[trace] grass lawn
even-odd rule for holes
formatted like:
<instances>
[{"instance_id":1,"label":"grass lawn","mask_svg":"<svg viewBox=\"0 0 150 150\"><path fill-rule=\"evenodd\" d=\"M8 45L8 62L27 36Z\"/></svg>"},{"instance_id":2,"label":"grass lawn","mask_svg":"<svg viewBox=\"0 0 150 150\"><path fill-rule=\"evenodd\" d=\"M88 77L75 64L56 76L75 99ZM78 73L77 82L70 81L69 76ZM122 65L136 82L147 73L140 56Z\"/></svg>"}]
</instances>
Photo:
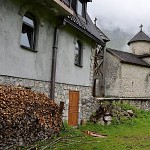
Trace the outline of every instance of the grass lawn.
<instances>
[{"instance_id":1,"label":"grass lawn","mask_svg":"<svg viewBox=\"0 0 150 150\"><path fill-rule=\"evenodd\" d=\"M58 143L54 147L59 150L67 150L65 149L72 150L150 150L150 122L145 119L142 124L137 125L139 124L114 125L103 127L99 125L88 124L88 125L80 127L79 129L68 129L68 132L63 133L62 132L61 137L65 139L63 142L63 140ZM81 132L84 131L87 130L94 131L98 133L107 135L107 137L105 138L98 138L94 137L86 136ZM150 116L149 119L150 120Z\"/></svg>"},{"instance_id":2,"label":"grass lawn","mask_svg":"<svg viewBox=\"0 0 150 150\"><path fill-rule=\"evenodd\" d=\"M88 123L86 125L76 128L68 127L66 124L65 130L61 132L60 137L56 137L55 139L48 141L44 142L43 144L37 145L37 149L42 150L49 150L53 149L58 150L150 150L150 112L138 111L138 117L128 121L122 123L118 123L114 122L113 124L108 126L104 126L96 124ZM104 135L108 135L104 138L99 138L90 136L85 134L83 131L87 131L87 130L95 132Z\"/></svg>"}]
</instances>

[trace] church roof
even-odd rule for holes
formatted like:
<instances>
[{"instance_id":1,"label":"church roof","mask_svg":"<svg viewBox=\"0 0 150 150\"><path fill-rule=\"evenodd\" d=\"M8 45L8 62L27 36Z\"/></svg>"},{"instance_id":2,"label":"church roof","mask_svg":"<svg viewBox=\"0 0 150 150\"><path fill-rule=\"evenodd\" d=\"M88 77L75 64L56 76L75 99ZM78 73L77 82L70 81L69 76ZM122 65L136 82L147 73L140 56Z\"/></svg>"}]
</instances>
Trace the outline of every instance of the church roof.
<instances>
[{"instance_id":1,"label":"church roof","mask_svg":"<svg viewBox=\"0 0 150 150\"><path fill-rule=\"evenodd\" d=\"M130 53L116 50L108 48L107 47L107 51L114 55L118 58L119 58L119 60L123 63L134 64L135 65L147 67L150 67L150 65L144 61L137 55Z\"/></svg>"},{"instance_id":2,"label":"church roof","mask_svg":"<svg viewBox=\"0 0 150 150\"><path fill-rule=\"evenodd\" d=\"M143 41L150 42L150 39L148 35L146 35L142 30L136 34L128 43L129 46L130 44L130 43L139 41Z\"/></svg>"}]
</instances>

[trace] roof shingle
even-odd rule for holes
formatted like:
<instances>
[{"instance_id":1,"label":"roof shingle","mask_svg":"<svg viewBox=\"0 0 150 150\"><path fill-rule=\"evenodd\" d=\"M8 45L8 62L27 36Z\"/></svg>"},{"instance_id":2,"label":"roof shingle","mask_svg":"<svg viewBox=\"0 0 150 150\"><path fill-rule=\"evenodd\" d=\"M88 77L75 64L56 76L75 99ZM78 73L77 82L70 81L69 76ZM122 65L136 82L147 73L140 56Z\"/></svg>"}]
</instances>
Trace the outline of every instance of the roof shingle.
<instances>
[{"instance_id":1,"label":"roof shingle","mask_svg":"<svg viewBox=\"0 0 150 150\"><path fill-rule=\"evenodd\" d=\"M139 41L143 41L150 42L150 39L148 35L147 35L142 31L138 32L128 43L129 46L130 44L130 43Z\"/></svg>"},{"instance_id":2,"label":"roof shingle","mask_svg":"<svg viewBox=\"0 0 150 150\"><path fill-rule=\"evenodd\" d=\"M127 63L137 65L146 67L150 67L150 65L144 61L140 58L139 57L139 56L134 54L125 52L112 49L108 48L107 51L119 58L120 61L124 63Z\"/></svg>"},{"instance_id":3,"label":"roof shingle","mask_svg":"<svg viewBox=\"0 0 150 150\"><path fill-rule=\"evenodd\" d=\"M94 24L88 14L86 12L86 19L85 21L80 18L77 14L72 15L74 16L67 16L69 17L65 18L65 21L73 26L88 36L93 39L97 42L103 45L105 45L105 43L109 41L109 40L105 34Z\"/></svg>"}]
</instances>

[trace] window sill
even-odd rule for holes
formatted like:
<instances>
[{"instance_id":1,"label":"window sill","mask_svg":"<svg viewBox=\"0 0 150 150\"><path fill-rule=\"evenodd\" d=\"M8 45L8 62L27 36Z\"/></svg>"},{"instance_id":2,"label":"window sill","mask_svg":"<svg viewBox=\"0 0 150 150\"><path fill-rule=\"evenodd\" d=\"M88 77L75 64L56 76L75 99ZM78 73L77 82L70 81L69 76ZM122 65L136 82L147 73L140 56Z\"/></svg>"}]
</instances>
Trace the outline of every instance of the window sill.
<instances>
[{"instance_id":1,"label":"window sill","mask_svg":"<svg viewBox=\"0 0 150 150\"><path fill-rule=\"evenodd\" d=\"M35 52L39 52L35 50L30 48L23 45L20 45L21 47L22 48L29 51L37 53Z\"/></svg>"},{"instance_id":2,"label":"window sill","mask_svg":"<svg viewBox=\"0 0 150 150\"><path fill-rule=\"evenodd\" d=\"M83 66L79 64L76 64L75 62L75 66L82 68Z\"/></svg>"}]
</instances>

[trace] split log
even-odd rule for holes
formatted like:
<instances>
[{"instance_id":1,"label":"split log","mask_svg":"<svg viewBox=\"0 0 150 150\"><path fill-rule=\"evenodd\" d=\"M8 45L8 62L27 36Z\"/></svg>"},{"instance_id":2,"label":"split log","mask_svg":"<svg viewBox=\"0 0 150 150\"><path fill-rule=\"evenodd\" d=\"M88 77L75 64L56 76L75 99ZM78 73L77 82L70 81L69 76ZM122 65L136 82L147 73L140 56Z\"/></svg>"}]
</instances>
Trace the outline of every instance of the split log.
<instances>
[{"instance_id":1,"label":"split log","mask_svg":"<svg viewBox=\"0 0 150 150\"><path fill-rule=\"evenodd\" d=\"M44 139L51 138L53 134L59 133L60 130L62 125L62 114L60 114L60 109L58 105L51 100L45 95L41 93L36 93L30 90L31 89L26 89L22 87L6 86L0 85L0 149L8 148L9 146L14 145L18 145L23 146L28 145L36 141Z\"/></svg>"}]
</instances>

